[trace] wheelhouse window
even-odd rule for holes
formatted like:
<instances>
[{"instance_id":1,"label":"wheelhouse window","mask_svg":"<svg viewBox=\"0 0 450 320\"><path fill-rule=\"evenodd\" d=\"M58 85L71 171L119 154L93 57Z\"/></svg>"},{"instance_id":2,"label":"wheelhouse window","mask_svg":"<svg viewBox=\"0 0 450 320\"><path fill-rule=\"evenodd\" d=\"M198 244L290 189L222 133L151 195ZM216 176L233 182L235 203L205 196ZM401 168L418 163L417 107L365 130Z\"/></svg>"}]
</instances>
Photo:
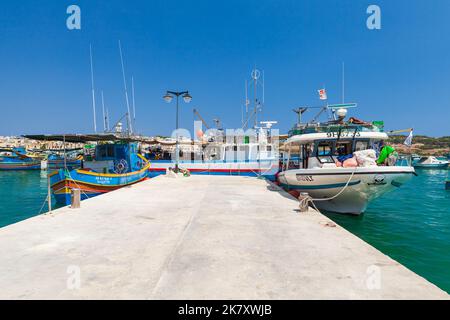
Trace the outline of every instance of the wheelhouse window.
<instances>
[{"instance_id":1,"label":"wheelhouse window","mask_svg":"<svg viewBox=\"0 0 450 320\"><path fill-rule=\"evenodd\" d=\"M331 156L332 154L333 146L332 142L322 141L317 145L317 156Z\"/></svg>"},{"instance_id":2,"label":"wheelhouse window","mask_svg":"<svg viewBox=\"0 0 450 320\"><path fill-rule=\"evenodd\" d=\"M367 141L356 141L355 146L355 151L360 151L369 149L369 142Z\"/></svg>"},{"instance_id":3,"label":"wheelhouse window","mask_svg":"<svg viewBox=\"0 0 450 320\"><path fill-rule=\"evenodd\" d=\"M341 141L343 142L339 142L336 144L335 155L338 156L342 156L347 155L352 153L352 143L349 141Z\"/></svg>"},{"instance_id":4,"label":"wheelhouse window","mask_svg":"<svg viewBox=\"0 0 450 320\"><path fill-rule=\"evenodd\" d=\"M103 159L114 158L114 145L103 145L98 148L98 157L99 159Z\"/></svg>"}]
</instances>

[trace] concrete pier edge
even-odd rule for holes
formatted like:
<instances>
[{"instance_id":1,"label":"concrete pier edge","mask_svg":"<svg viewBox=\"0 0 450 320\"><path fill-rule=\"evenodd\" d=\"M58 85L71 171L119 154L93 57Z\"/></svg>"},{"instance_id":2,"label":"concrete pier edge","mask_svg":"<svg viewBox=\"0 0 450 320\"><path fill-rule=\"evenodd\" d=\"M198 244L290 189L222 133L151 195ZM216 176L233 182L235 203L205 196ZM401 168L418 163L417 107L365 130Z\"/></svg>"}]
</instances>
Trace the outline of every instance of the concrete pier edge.
<instances>
[{"instance_id":1,"label":"concrete pier edge","mask_svg":"<svg viewBox=\"0 0 450 320\"><path fill-rule=\"evenodd\" d=\"M449 299L448 294L312 209L306 213L299 213L297 200L278 187L264 180L247 177L197 176L173 178L162 176L82 202L80 209L63 208L0 229L0 299Z\"/></svg>"}]
</instances>

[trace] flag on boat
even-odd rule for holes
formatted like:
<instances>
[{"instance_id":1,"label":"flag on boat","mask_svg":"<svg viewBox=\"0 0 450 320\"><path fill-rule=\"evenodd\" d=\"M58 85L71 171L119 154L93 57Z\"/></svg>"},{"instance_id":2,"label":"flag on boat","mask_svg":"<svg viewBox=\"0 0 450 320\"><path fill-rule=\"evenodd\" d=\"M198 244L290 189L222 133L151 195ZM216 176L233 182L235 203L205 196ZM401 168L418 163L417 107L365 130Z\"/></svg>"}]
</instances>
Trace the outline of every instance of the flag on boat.
<instances>
[{"instance_id":1,"label":"flag on boat","mask_svg":"<svg viewBox=\"0 0 450 320\"><path fill-rule=\"evenodd\" d=\"M327 100L327 96L326 91L325 89L320 89L319 91L318 89L320 100Z\"/></svg>"},{"instance_id":2,"label":"flag on boat","mask_svg":"<svg viewBox=\"0 0 450 320\"><path fill-rule=\"evenodd\" d=\"M413 131L412 128L407 138L405 139L404 144L408 146L411 146L412 144L413 135Z\"/></svg>"}]
</instances>

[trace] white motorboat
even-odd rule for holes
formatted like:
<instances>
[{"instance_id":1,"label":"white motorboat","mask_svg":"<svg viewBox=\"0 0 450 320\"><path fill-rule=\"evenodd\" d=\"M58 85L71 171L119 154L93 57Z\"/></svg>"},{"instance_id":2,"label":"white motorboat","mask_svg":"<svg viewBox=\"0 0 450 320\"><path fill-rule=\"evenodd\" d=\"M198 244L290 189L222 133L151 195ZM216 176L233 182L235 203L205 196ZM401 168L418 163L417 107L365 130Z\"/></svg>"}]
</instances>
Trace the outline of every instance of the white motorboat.
<instances>
[{"instance_id":1,"label":"white motorboat","mask_svg":"<svg viewBox=\"0 0 450 320\"><path fill-rule=\"evenodd\" d=\"M365 211L370 201L400 186L416 174L412 166L380 166L376 164L376 152L379 148L380 142L389 138L382 128L373 124L360 121L345 122L344 119L347 112L346 105L325 106L330 113L339 115L339 118L322 124L318 123L298 124L282 148L285 152L282 171L278 174L278 181L282 187L302 193L308 193L317 207L324 210L341 213L359 214ZM338 160L346 156L352 160L353 166L347 166L345 160L343 164Z\"/></svg>"},{"instance_id":2,"label":"white motorboat","mask_svg":"<svg viewBox=\"0 0 450 320\"><path fill-rule=\"evenodd\" d=\"M433 156L428 156L430 157L422 157L413 164L415 168L427 168L444 169L448 167L449 163L449 161L445 160L440 160Z\"/></svg>"}]
</instances>

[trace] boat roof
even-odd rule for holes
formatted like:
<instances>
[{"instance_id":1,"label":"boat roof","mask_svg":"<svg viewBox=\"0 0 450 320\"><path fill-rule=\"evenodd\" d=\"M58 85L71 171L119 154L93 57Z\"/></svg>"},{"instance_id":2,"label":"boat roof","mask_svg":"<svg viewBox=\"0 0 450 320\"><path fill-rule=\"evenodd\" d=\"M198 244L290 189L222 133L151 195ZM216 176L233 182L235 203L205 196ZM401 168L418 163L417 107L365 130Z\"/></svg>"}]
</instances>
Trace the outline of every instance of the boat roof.
<instances>
[{"instance_id":1,"label":"boat roof","mask_svg":"<svg viewBox=\"0 0 450 320\"><path fill-rule=\"evenodd\" d=\"M12 153L21 158L31 158L31 157L25 154L21 153L17 150L15 149L17 148L0 148L0 152L8 152Z\"/></svg>"},{"instance_id":2,"label":"boat roof","mask_svg":"<svg viewBox=\"0 0 450 320\"><path fill-rule=\"evenodd\" d=\"M28 139L42 141L64 141L68 143L86 143L94 141L111 141L134 142L148 142L150 139L138 136L125 136L115 133L105 133L103 134L48 134L26 135L22 136Z\"/></svg>"},{"instance_id":3,"label":"boat roof","mask_svg":"<svg viewBox=\"0 0 450 320\"><path fill-rule=\"evenodd\" d=\"M336 133L332 135L326 132L319 133L311 133L295 135L286 140L286 144L293 143L297 143L304 144L318 140L337 140L338 134ZM355 134L355 139L376 139L383 140L388 139L388 135L384 132L378 132L372 131L374 132L357 132L357 137ZM339 139L344 140L353 139L354 134L351 132L342 133Z\"/></svg>"}]
</instances>

